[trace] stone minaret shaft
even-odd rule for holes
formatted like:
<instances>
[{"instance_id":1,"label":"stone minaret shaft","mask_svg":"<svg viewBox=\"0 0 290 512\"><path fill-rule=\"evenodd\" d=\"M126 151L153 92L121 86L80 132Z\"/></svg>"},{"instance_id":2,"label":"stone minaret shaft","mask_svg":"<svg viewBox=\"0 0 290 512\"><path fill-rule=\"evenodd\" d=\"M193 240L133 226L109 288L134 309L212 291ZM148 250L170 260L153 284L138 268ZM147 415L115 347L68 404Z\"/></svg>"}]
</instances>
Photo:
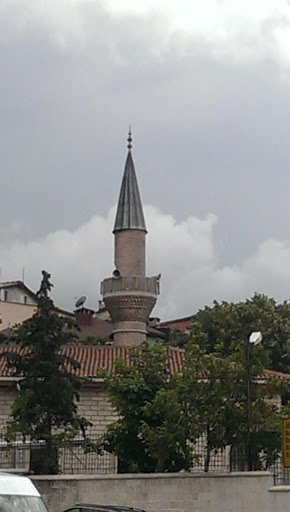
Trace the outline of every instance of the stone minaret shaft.
<instances>
[{"instance_id":1,"label":"stone minaret shaft","mask_svg":"<svg viewBox=\"0 0 290 512\"><path fill-rule=\"evenodd\" d=\"M146 254L145 240L147 232L143 212L131 150L132 146L131 132L129 132L128 143L128 153L120 193L113 233L115 237L115 268L112 278L105 279L102 283L101 288L105 304L111 316L113 323L113 334L114 344L130 346L139 344L146 338L146 323L156 301L159 290L159 277L146 278Z\"/></svg>"}]
</instances>

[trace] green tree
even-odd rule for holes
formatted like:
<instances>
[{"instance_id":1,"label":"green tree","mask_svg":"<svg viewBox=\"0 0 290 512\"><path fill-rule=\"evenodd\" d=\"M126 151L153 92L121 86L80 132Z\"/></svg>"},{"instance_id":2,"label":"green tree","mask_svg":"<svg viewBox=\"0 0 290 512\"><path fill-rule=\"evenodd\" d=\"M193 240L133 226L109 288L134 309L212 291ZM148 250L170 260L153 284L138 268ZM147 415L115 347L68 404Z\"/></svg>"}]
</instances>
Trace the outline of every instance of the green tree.
<instances>
[{"instance_id":1,"label":"green tree","mask_svg":"<svg viewBox=\"0 0 290 512\"><path fill-rule=\"evenodd\" d=\"M259 376L263 375L265 368L290 373L290 300L279 304L272 298L257 293L249 299L235 303L214 301L213 306L204 308L194 315L191 327L190 343L198 344L206 353L222 358L228 358L234 365L236 376L233 386L237 394L236 401L237 407L229 410L226 422L226 443L232 447L232 453L243 448L248 467L260 467L262 453L264 458L264 464L270 464L280 447L281 439L280 417L283 413L283 408L278 411L273 402L269 402L269 398L275 394L280 394L284 405L288 404L290 395L288 381L269 379L262 385L256 385ZM257 330L262 332L263 338L261 346L250 348L249 359L247 363L246 351L247 343L250 333ZM250 379L250 419L249 414L247 383Z\"/></svg>"},{"instance_id":2,"label":"green tree","mask_svg":"<svg viewBox=\"0 0 290 512\"><path fill-rule=\"evenodd\" d=\"M280 305L272 298L256 293L252 298L236 303L214 301L213 306L199 310L193 317L191 328L191 338L209 353L218 353L224 356L231 355L238 340L243 346L252 331L261 331L263 335L263 346L267 348L269 352L268 368L290 373L290 301L285 301Z\"/></svg>"},{"instance_id":3,"label":"green tree","mask_svg":"<svg viewBox=\"0 0 290 512\"><path fill-rule=\"evenodd\" d=\"M15 334L16 343L24 350L21 354L9 352L5 354L8 364L17 376L23 376L19 384L20 388L12 408L12 415L13 419L8 425L8 436L12 437L18 431L34 440L44 441L43 458L37 461L32 456L31 461L31 470L37 473L55 473L59 471L58 465L57 448L61 441L73 438L80 431L84 434L89 423L77 413L77 403L81 386L81 381L77 374L79 363L73 359L64 355L61 350L64 345L71 342L74 336L70 330L73 326L71 320L59 316L55 311L53 302L49 296L52 286L49 275L46 271L42 271L42 279L39 291L37 292L38 304L36 313L19 327Z\"/></svg>"},{"instance_id":4,"label":"green tree","mask_svg":"<svg viewBox=\"0 0 290 512\"><path fill-rule=\"evenodd\" d=\"M95 345L99 346L112 345L112 341L109 339L105 337L97 335L89 334L88 334L83 337L78 338L76 341L79 344L95 346Z\"/></svg>"},{"instance_id":5,"label":"green tree","mask_svg":"<svg viewBox=\"0 0 290 512\"><path fill-rule=\"evenodd\" d=\"M188 344L184 367L183 378L184 393L188 398L188 414L190 418L190 411L194 411L193 422L198 421L200 428L206 438L206 452L204 468L208 472L211 454L214 450L231 446L231 456L239 450L243 452L240 469L260 469L273 463L281 443L281 412L273 399L286 384L284 381L264 378L265 365L267 361L267 350L261 346L253 347L248 358L246 351L246 344L237 342L232 346L232 355L209 354L199 346L193 343Z\"/></svg>"},{"instance_id":6,"label":"green tree","mask_svg":"<svg viewBox=\"0 0 290 512\"><path fill-rule=\"evenodd\" d=\"M166 347L160 342L152 346L147 340L140 347L131 349L130 354L130 363L121 359L117 360L114 373L105 377L110 400L121 418L109 426L105 439L105 448L119 456L120 471L138 472L171 471L177 471L190 468L192 460L191 450L188 443L189 435L187 428L188 422L183 410L183 405L180 400L179 389L180 375L170 373L169 368Z\"/></svg>"},{"instance_id":7,"label":"green tree","mask_svg":"<svg viewBox=\"0 0 290 512\"><path fill-rule=\"evenodd\" d=\"M169 338L167 343L171 346L175 346L181 348L185 348L187 344L190 339L190 331L189 329L181 330L183 329L174 328L176 329L169 330Z\"/></svg>"},{"instance_id":8,"label":"green tree","mask_svg":"<svg viewBox=\"0 0 290 512\"><path fill-rule=\"evenodd\" d=\"M220 353L208 353L193 341L187 345L183 370L181 374L170 374L167 357L166 347L161 343L151 346L149 342L131 350L130 361L117 360L114 374L105 376L110 399L120 418L109 426L105 438L105 448L119 456L120 470L132 472L177 471L190 468L193 462L199 458L196 442L201 437L205 438L206 449L204 461L204 470L209 471L211 454L216 450L230 446L232 457L238 449L243 455L239 469L260 469L273 463L281 443L280 429L281 415L276 403L270 400L286 385L283 381L263 378L267 359L267 350L262 346L253 347L248 357L246 350L246 343L238 341L232 344L232 353L226 356Z\"/></svg>"},{"instance_id":9,"label":"green tree","mask_svg":"<svg viewBox=\"0 0 290 512\"><path fill-rule=\"evenodd\" d=\"M226 437L227 419L228 411L235 406L236 392L236 388L232 385L235 377L230 359L217 357L211 354L207 354L197 345L190 343L187 347L182 380L183 402L186 403L186 416L189 422L189 430L195 431L197 422L199 426L199 432L205 440L204 470L208 472L210 462L211 454L213 450L226 447L227 442Z\"/></svg>"}]
</instances>

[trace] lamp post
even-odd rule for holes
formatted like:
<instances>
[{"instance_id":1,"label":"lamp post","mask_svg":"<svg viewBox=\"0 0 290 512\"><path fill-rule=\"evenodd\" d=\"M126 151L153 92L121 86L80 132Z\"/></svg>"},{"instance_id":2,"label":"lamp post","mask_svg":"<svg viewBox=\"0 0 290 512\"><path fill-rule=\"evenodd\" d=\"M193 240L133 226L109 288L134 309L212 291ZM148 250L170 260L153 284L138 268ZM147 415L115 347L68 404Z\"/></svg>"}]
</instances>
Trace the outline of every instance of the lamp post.
<instances>
[{"instance_id":1,"label":"lamp post","mask_svg":"<svg viewBox=\"0 0 290 512\"><path fill-rule=\"evenodd\" d=\"M251 418L251 383L250 360L250 346L252 345L254 346L258 344L262 341L262 333L259 331L253 331L247 340L246 345L246 374L247 390L246 411L247 433L247 467L248 471L252 471L252 460L251 437L251 429L252 425Z\"/></svg>"}]
</instances>

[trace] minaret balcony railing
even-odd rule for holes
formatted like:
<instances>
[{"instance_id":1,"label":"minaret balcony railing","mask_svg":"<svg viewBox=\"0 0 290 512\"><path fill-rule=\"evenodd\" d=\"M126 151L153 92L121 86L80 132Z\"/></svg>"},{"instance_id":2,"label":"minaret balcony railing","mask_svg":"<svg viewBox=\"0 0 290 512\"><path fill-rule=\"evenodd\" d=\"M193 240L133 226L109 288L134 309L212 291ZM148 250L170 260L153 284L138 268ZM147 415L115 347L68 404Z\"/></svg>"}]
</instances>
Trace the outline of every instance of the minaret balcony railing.
<instances>
[{"instance_id":1,"label":"minaret balcony railing","mask_svg":"<svg viewBox=\"0 0 290 512\"><path fill-rule=\"evenodd\" d=\"M105 278L101 284L101 294L104 296L120 292L140 292L152 294L157 295L160 293L160 280L159 276L152 277L132 276L121 276L117 278Z\"/></svg>"}]
</instances>

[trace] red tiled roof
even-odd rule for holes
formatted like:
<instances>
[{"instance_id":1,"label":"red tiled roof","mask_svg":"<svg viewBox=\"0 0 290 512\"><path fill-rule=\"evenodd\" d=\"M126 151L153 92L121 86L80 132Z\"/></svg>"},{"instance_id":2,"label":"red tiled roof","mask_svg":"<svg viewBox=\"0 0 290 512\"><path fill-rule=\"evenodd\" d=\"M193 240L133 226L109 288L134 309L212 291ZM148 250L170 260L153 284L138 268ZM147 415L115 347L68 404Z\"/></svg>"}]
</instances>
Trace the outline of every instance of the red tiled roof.
<instances>
[{"instance_id":1,"label":"red tiled roof","mask_svg":"<svg viewBox=\"0 0 290 512\"><path fill-rule=\"evenodd\" d=\"M63 354L76 360L80 363L80 368L77 372L77 374L83 377L93 378L98 376L98 370L104 368L110 372L112 372L114 368L114 362L117 357L122 357L128 364L130 359L128 347L110 346L71 345L63 347ZM7 367L6 358L1 356L4 352L23 354L28 351L16 345L0 345L0 372L0 377L12 377L12 371ZM168 356L171 372L183 371L182 369L184 358L184 350L173 347L168 347Z\"/></svg>"},{"instance_id":2,"label":"red tiled roof","mask_svg":"<svg viewBox=\"0 0 290 512\"><path fill-rule=\"evenodd\" d=\"M63 348L63 354L76 360L80 363L80 367L77 371L77 374L83 377L92 378L98 377L98 370L104 368L110 372L113 372L115 360L119 356L129 364L130 360L130 351L129 347L115 346L102 346L80 345L68 345ZM4 352L17 353L22 356L28 350L19 347L18 345L6 345L0 345L0 378L12 376L12 371L7 367L6 358L1 356ZM185 350L175 347L168 347L167 351L171 373L182 372L185 354ZM290 374L285 373L273 370L265 370L263 378L275 377L290 380Z\"/></svg>"},{"instance_id":3,"label":"red tiled roof","mask_svg":"<svg viewBox=\"0 0 290 512\"><path fill-rule=\"evenodd\" d=\"M279 371L271 370L266 369L264 372L265 377L272 377L281 378L285 380L290 380L290 374L284 373Z\"/></svg>"}]
</instances>

